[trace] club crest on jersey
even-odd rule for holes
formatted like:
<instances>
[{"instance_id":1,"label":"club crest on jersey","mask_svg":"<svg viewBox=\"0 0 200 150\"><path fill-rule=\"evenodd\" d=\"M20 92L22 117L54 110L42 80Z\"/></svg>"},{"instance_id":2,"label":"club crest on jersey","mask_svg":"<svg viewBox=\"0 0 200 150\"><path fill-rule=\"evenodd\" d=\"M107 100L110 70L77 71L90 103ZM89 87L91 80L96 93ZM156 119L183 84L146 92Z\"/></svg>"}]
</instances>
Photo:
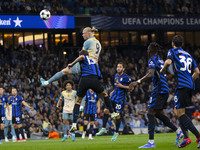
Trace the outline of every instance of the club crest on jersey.
<instances>
[{"instance_id":1,"label":"club crest on jersey","mask_svg":"<svg viewBox=\"0 0 200 150\"><path fill-rule=\"evenodd\" d=\"M122 79L121 77L120 82L122 82L123 78Z\"/></svg>"},{"instance_id":2,"label":"club crest on jersey","mask_svg":"<svg viewBox=\"0 0 200 150\"><path fill-rule=\"evenodd\" d=\"M168 55L171 55L171 52L169 50Z\"/></svg>"},{"instance_id":3,"label":"club crest on jersey","mask_svg":"<svg viewBox=\"0 0 200 150\"><path fill-rule=\"evenodd\" d=\"M153 61L150 61L149 65L154 65Z\"/></svg>"}]
</instances>

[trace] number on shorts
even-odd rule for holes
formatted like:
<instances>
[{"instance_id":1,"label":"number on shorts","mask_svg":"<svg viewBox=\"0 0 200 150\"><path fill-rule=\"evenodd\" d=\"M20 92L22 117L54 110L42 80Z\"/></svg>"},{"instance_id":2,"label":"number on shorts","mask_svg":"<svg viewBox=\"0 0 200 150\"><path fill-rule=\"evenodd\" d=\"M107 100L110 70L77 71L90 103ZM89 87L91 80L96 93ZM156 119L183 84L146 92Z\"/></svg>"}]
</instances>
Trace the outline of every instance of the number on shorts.
<instances>
[{"instance_id":1,"label":"number on shorts","mask_svg":"<svg viewBox=\"0 0 200 150\"><path fill-rule=\"evenodd\" d=\"M150 97L149 102L150 103L152 103L152 97Z\"/></svg>"},{"instance_id":2,"label":"number on shorts","mask_svg":"<svg viewBox=\"0 0 200 150\"><path fill-rule=\"evenodd\" d=\"M116 109L121 109L121 105L120 104L116 104Z\"/></svg>"},{"instance_id":3,"label":"number on shorts","mask_svg":"<svg viewBox=\"0 0 200 150\"><path fill-rule=\"evenodd\" d=\"M16 117L16 121L20 121L20 118L18 117Z\"/></svg>"},{"instance_id":4,"label":"number on shorts","mask_svg":"<svg viewBox=\"0 0 200 150\"><path fill-rule=\"evenodd\" d=\"M174 96L174 100L177 104L178 100L177 96Z\"/></svg>"}]
</instances>

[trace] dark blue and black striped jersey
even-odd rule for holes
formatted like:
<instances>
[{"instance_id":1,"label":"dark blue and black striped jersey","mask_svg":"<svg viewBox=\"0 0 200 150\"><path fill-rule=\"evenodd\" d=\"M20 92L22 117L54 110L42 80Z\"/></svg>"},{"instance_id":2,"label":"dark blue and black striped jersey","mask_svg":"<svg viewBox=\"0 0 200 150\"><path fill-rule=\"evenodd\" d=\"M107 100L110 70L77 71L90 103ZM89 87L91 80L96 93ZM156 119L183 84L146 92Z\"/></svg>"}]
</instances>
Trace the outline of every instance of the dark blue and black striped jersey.
<instances>
[{"instance_id":1,"label":"dark blue and black striped jersey","mask_svg":"<svg viewBox=\"0 0 200 150\"><path fill-rule=\"evenodd\" d=\"M17 97L12 96L9 100L9 104L12 104L12 116L15 117L20 117L22 114L22 104L23 98L19 95L15 96Z\"/></svg>"},{"instance_id":2,"label":"dark blue and black striped jersey","mask_svg":"<svg viewBox=\"0 0 200 150\"><path fill-rule=\"evenodd\" d=\"M97 112L97 101L99 100L99 96L94 92L93 94L89 91L91 90L88 90L85 98L85 102L84 113L87 114L96 114Z\"/></svg>"},{"instance_id":3,"label":"dark blue and black striped jersey","mask_svg":"<svg viewBox=\"0 0 200 150\"><path fill-rule=\"evenodd\" d=\"M8 97L7 96L3 94L2 98L1 96L0 99L0 115L5 116L5 111L4 107L5 103L9 102L8 101Z\"/></svg>"},{"instance_id":4,"label":"dark blue and black striped jersey","mask_svg":"<svg viewBox=\"0 0 200 150\"><path fill-rule=\"evenodd\" d=\"M192 56L187 52L181 48L173 48L168 51L167 59L171 59L172 60L173 68L175 76L176 82L176 88L182 88L186 87L192 89L194 89L194 85L192 77L192 70L196 69L197 67L196 63Z\"/></svg>"},{"instance_id":5,"label":"dark blue and black striped jersey","mask_svg":"<svg viewBox=\"0 0 200 150\"><path fill-rule=\"evenodd\" d=\"M131 81L130 77L125 73L124 73L120 76L119 77L118 72L115 76L114 83L115 86L114 91L111 96L111 100L117 102L115 103L120 103L125 101L126 99L127 91L128 90L123 88L119 88L118 89L117 84L120 83L125 86L128 86Z\"/></svg>"},{"instance_id":6,"label":"dark blue and black striped jersey","mask_svg":"<svg viewBox=\"0 0 200 150\"><path fill-rule=\"evenodd\" d=\"M153 88L152 92L159 93L169 93L169 89L166 77L162 74L160 74L160 70L162 69L164 65L164 61L157 55L153 56L153 57L149 59L148 63L148 67L149 69L153 69L155 70L154 77L152 79L153 84L154 88Z\"/></svg>"},{"instance_id":7,"label":"dark blue and black striped jersey","mask_svg":"<svg viewBox=\"0 0 200 150\"><path fill-rule=\"evenodd\" d=\"M102 77L98 64L88 56L84 56L85 58L84 60L80 62L81 66L81 76L98 76L99 78L103 78Z\"/></svg>"}]
</instances>

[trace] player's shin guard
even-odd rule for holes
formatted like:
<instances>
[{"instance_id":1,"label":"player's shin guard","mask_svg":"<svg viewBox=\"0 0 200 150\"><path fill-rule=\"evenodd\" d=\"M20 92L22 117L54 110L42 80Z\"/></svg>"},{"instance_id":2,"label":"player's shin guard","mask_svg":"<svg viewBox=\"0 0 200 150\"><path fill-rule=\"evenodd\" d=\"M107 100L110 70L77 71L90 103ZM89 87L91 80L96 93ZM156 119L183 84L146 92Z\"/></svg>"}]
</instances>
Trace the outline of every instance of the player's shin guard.
<instances>
[{"instance_id":1,"label":"player's shin guard","mask_svg":"<svg viewBox=\"0 0 200 150\"><path fill-rule=\"evenodd\" d=\"M113 114L113 109L111 101L109 97L108 96L104 98L104 101L106 105L107 108L108 106L108 108L111 114L112 112Z\"/></svg>"},{"instance_id":2,"label":"player's shin guard","mask_svg":"<svg viewBox=\"0 0 200 150\"><path fill-rule=\"evenodd\" d=\"M3 137L3 133L4 135L3 130L0 130L0 142Z\"/></svg>"},{"instance_id":3,"label":"player's shin guard","mask_svg":"<svg viewBox=\"0 0 200 150\"><path fill-rule=\"evenodd\" d=\"M189 117L185 114L183 115L179 118L179 121L182 125L186 127L186 129L190 130L196 137L198 139L200 136L198 131L194 125L193 124Z\"/></svg>"},{"instance_id":4,"label":"player's shin guard","mask_svg":"<svg viewBox=\"0 0 200 150\"><path fill-rule=\"evenodd\" d=\"M177 129L177 127L170 121L168 117L160 113L158 114L157 114L154 116L161 120L164 124L164 125L169 127L170 128L174 131L178 130Z\"/></svg>"},{"instance_id":5,"label":"player's shin guard","mask_svg":"<svg viewBox=\"0 0 200 150\"><path fill-rule=\"evenodd\" d=\"M22 139L25 139L23 128L24 127L20 127L19 130L20 133L22 137Z\"/></svg>"},{"instance_id":6,"label":"player's shin guard","mask_svg":"<svg viewBox=\"0 0 200 150\"><path fill-rule=\"evenodd\" d=\"M107 120L108 122L109 115L104 113L103 120L103 128L106 128Z\"/></svg>"},{"instance_id":7,"label":"player's shin guard","mask_svg":"<svg viewBox=\"0 0 200 150\"><path fill-rule=\"evenodd\" d=\"M75 104L73 111L73 122L76 123L79 115L79 111L80 105L79 104Z\"/></svg>"},{"instance_id":8,"label":"player's shin guard","mask_svg":"<svg viewBox=\"0 0 200 150\"><path fill-rule=\"evenodd\" d=\"M152 140L154 139L154 135L155 123L155 119L154 115L148 114L147 114L149 122L148 125L148 127L149 139Z\"/></svg>"},{"instance_id":9,"label":"player's shin guard","mask_svg":"<svg viewBox=\"0 0 200 150\"><path fill-rule=\"evenodd\" d=\"M16 132L17 139L21 139L19 137L19 133L18 129L15 129L15 134Z\"/></svg>"},{"instance_id":10,"label":"player's shin guard","mask_svg":"<svg viewBox=\"0 0 200 150\"><path fill-rule=\"evenodd\" d=\"M58 72L48 80L49 84L53 82L58 80L64 76L64 75L61 71L59 72Z\"/></svg>"},{"instance_id":11,"label":"player's shin guard","mask_svg":"<svg viewBox=\"0 0 200 150\"><path fill-rule=\"evenodd\" d=\"M188 131L185 127L185 126L180 123L180 127L184 135L184 139L187 139L189 136Z\"/></svg>"},{"instance_id":12,"label":"player's shin guard","mask_svg":"<svg viewBox=\"0 0 200 150\"><path fill-rule=\"evenodd\" d=\"M63 124L63 130L64 136L67 135L67 125L65 124Z\"/></svg>"},{"instance_id":13,"label":"player's shin guard","mask_svg":"<svg viewBox=\"0 0 200 150\"><path fill-rule=\"evenodd\" d=\"M92 134L93 130L93 125L90 125L89 134Z\"/></svg>"},{"instance_id":14,"label":"player's shin guard","mask_svg":"<svg viewBox=\"0 0 200 150\"><path fill-rule=\"evenodd\" d=\"M7 137L8 129L9 128L5 126L4 129L4 136Z\"/></svg>"},{"instance_id":15,"label":"player's shin guard","mask_svg":"<svg viewBox=\"0 0 200 150\"><path fill-rule=\"evenodd\" d=\"M87 125L84 125L83 130L84 131L88 130L87 129Z\"/></svg>"},{"instance_id":16,"label":"player's shin guard","mask_svg":"<svg viewBox=\"0 0 200 150\"><path fill-rule=\"evenodd\" d=\"M121 117L120 119L116 119L116 132L118 133L121 122Z\"/></svg>"}]
</instances>

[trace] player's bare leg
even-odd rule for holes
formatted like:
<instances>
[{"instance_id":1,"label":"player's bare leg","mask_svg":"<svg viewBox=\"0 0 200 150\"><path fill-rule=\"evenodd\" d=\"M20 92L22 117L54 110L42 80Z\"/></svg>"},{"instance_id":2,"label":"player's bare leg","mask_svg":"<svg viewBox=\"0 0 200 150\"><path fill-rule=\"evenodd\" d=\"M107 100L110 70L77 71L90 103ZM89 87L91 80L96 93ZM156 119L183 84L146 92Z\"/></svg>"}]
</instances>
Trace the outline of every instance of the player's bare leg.
<instances>
[{"instance_id":1,"label":"player's bare leg","mask_svg":"<svg viewBox=\"0 0 200 150\"><path fill-rule=\"evenodd\" d=\"M48 80L46 81L45 79L41 78L40 79L42 86L44 86L44 87L53 82L58 80L64 76L65 75L73 74L70 68L68 67L65 68L59 72L58 72L54 75Z\"/></svg>"}]
</instances>

